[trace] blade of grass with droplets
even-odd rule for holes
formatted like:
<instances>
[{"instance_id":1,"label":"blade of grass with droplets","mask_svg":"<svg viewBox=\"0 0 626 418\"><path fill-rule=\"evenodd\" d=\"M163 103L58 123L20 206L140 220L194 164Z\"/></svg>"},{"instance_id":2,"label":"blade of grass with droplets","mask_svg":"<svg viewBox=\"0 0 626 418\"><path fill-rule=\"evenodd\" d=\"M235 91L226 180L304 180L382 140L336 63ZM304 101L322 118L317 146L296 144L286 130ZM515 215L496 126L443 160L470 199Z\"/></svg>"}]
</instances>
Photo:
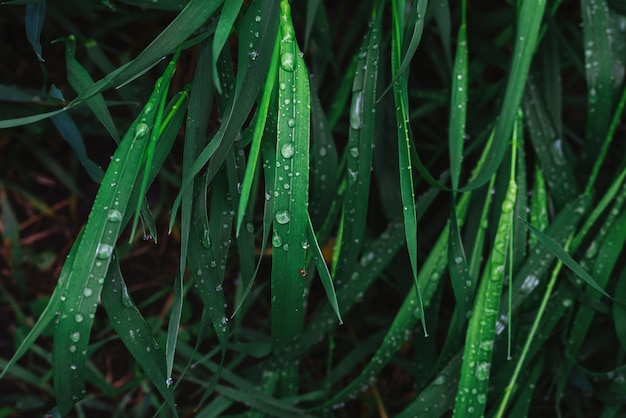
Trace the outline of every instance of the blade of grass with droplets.
<instances>
[{"instance_id":1,"label":"blade of grass with droplets","mask_svg":"<svg viewBox=\"0 0 626 418\"><path fill-rule=\"evenodd\" d=\"M143 178L140 184L139 193L140 199L138 200L132 225L129 242L134 238L134 233L136 229L141 211L142 204L144 204L143 197L147 193L150 172L153 162L156 143L161 133L161 128L164 123L164 115L170 83L176 68L176 64L180 56L182 49L182 44L177 48L162 77L162 92L156 104L154 120L148 144L144 154L145 160Z\"/></svg>"},{"instance_id":2,"label":"blade of grass with droplets","mask_svg":"<svg viewBox=\"0 0 626 418\"><path fill-rule=\"evenodd\" d=\"M546 190L545 180L542 171L539 166L535 165L534 178L530 208L530 223L536 226L540 231L544 231L549 224L548 209L548 196ZM530 235L529 240L529 249L533 250L537 243L537 239L534 235Z\"/></svg>"},{"instance_id":3,"label":"blade of grass with droplets","mask_svg":"<svg viewBox=\"0 0 626 418\"><path fill-rule=\"evenodd\" d=\"M485 184L497 170L503 160L508 144L523 94L530 66L536 47L540 25L545 11L547 0L531 0L522 2L518 17L513 59L502 106L495 128L495 137L484 164L472 181L461 189L470 190Z\"/></svg>"},{"instance_id":4,"label":"blade of grass with droplets","mask_svg":"<svg viewBox=\"0 0 626 418\"><path fill-rule=\"evenodd\" d=\"M505 197L503 201L492 251L488 260L485 272L479 285L466 336L459 385L455 402L453 416L461 416L465 417L482 416L484 412L495 338L496 334L496 325L505 271L507 249L513 224L513 215L516 198L517 187L516 180L516 147L513 145L511 155L511 172Z\"/></svg>"},{"instance_id":5,"label":"blade of grass with droplets","mask_svg":"<svg viewBox=\"0 0 626 418\"><path fill-rule=\"evenodd\" d=\"M238 207L236 229L236 234L238 235L242 224L245 211L249 203L250 192L258 163L259 154L261 147L262 138L267 118L270 102L276 82L276 77L278 72L279 54L279 39L277 37L269 68L257 114L249 156L244 177L241 188L241 195Z\"/></svg>"},{"instance_id":6,"label":"blade of grass with droplets","mask_svg":"<svg viewBox=\"0 0 626 418\"><path fill-rule=\"evenodd\" d=\"M204 306L210 317L222 350L226 347L228 336L228 328L224 305L223 281L224 271L221 267L224 260L224 242L228 242L229 238L225 235L230 232L229 227L232 221L231 210L226 200L227 194L227 178L222 174L212 183L210 217L209 219L207 212L207 204L208 200L207 189L207 178L205 174L194 186L194 206L191 219L192 224L201 237L190 237L188 248L188 265L194 279L194 287L198 292Z\"/></svg>"},{"instance_id":7,"label":"blade of grass with droplets","mask_svg":"<svg viewBox=\"0 0 626 418\"><path fill-rule=\"evenodd\" d=\"M473 291L473 287L465 252L461 238L456 212L456 190L458 189L466 130L466 121L468 77L468 54L465 17L466 5L464 1L462 5L463 16L457 39L457 49L452 74L449 137L450 170L453 193L451 194L452 200L450 219L450 231L448 253L448 262L452 286L458 311L456 317L456 328L460 330L470 308L470 301Z\"/></svg>"},{"instance_id":8,"label":"blade of grass with droplets","mask_svg":"<svg viewBox=\"0 0 626 418\"><path fill-rule=\"evenodd\" d=\"M213 39L212 48L212 72L214 85L220 94L222 92L217 68L217 61L222 50L227 41L236 19L239 13L243 3L243 0L232 0L224 3L217 25Z\"/></svg>"},{"instance_id":9,"label":"blade of grass with droplets","mask_svg":"<svg viewBox=\"0 0 626 418\"><path fill-rule=\"evenodd\" d=\"M377 2L373 7L371 25L358 53L358 60L353 84L352 101L350 111L350 127L347 147L346 178L346 186L343 196L343 208L340 226L340 239L335 249L336 266L334 277L347 276L357 259L363 242L368 209L369 193L371 177L372 151L375 117L376 91L378 63L379 35L382 23L382 10L381 3Z\"/></svg>"},{"instance_id":10,"label":"blade of grass with droplets","mask_svg":"<svg viewBox=\"0 0 626 418\"><path fill-rule=\"evenodd\" d=\"M257 0L249 6L241 24L250 30L240 32L237 78L234 92L227 97L228 102L222 117L222 122L218 131L203 150L199 154L186 175L182 180L182 191L203 168L209 160L213 161L213 168L209 170L209 182L217 173L227 155L234 140L240 132L258 95L260 89L266 77L275 43L278 25L278 0L271 0L263 1ZM170 222L170 229L175 219L182 197L180 192L172 207Z\"/></svg>"},{"instance_id":11,"label":"blade of grass with droplets","mask_svg":"<svg viewBox=\"0 0 626 418\"><path fill-rule=\"evenodd\" d=\"M84 353L87 347L100 292L116 241L121 232L122 220L125 216L132 189L138 174L154 114L152 110L160 97L162 81L157 81L155 89L143 111L124 137L113 156L95 200L81 240L74 245L79 245L75 259L65 261L73 264L72 272L68 280L64 303L61 303L59 320L56 326L52 356L53 362L53 375L58 406L62 414L67 414L75 403L85 395L84 367L86 359Z\"/></svg>"},{"instance_id":12,"label":"blade of grass with droplets","mask_svg":"<svg viewBox=\"0 0 626 418\"><path fill-rule=\"evenodd\" d=\"M102 304L108 315L112 325L128 350L166 401L174 416L178 416L173 392L170 388L171 381L167 378L165 360L165 355L154 335L151 328L146 322L132 299L122 276L116 256L113 254L105 279L105 283L102 290Z\"/></svg>"},{"instance_id":13,"label":"blade of grass with droplets","mask_svg":"<svg viewBox=\"0 0 626 418\"><path fill-rule=\"evenodd\" d=\"M613 72L611 50L611 37L607 33L607 28L610 28L608 7L606 1L588 0L581 0L582 29L583 35L586 77L587 85L587 124L584 147L585 155L590 161L594 161L598 155L600 148L600 144L604 141L609 125L612 108L613 86Z\"/></svg>"},{"instance_id":14,"label":"blade of grass with droplets","mask_svg":"<svg viewBox=\"0 0 626 418\"><path fill-rule=\"evenodd\" d=\"M411 161L411 146L409 128L408 78L399 72L403 41L401 36L400 11L396 5L396 0L392 0L393 10L392 16L394 29L392 33L392 54L391 61L393 73L399 74L398 79L393 84L393 93L396 110L396 116L401 196L405 229L405 237L415 286L419 302L420 311L424 312L420 290L418 286L418 273L417 250L418 245L416 212L415 207L415 194ZM421 314L421 320L425 335L427 335L425 316Z\"/></svg>"},{"instance_id":15,"label":"blade of grass with droplets","mask_svg":"<svg viewBox=\"0 0 626 418\"><path fill-rule=\"evenodd\" d=\"M198 45L198 59L191 89L190 101L188 109L188 116L185 129L185 137L183 149L182 171L183 177L187 174L200 149L206 145L205 136L208 128L213 92L213 87L209 74L211 70L210 41L206 40ZM188 248L191 231L191 222L194 203L193 193L195 179L191 178L189 184L181 190L181 247L179 267L179 276L184 276L187 259ZM196 236L192 239L203 240L208 239L209 228L208 224L195 226Z\"/></svg>"},{"instance_id":16,"label":"blade of grass with droplets","mask_svg":"<svg viewBox=\"0 0 626 418\"><path fill-rule=\"evenodd\" d=\"M306 258L307 250L304 244L307 233L310 124L310 96L308 80L308 73L297 44L288 1L282 0L280 4L280 57L280 65L278 69L278 111L275 178L274 189L274 235L281 239L283 245L272 252L271 290L272 296L271 320L272 326L272 346L275 351L285 346L300 332L304 317L304 281L302 271L306 270Z\"/></svg>"},{"instance_id":17,"label":"blade of grass with droplets","mask_svg":"<svg viewBox=\"0 0 626 418\"><path fill-rule=\"evenodd\" d=\"M537 238L540 243L560 260L571 270L591 287L603 295L611 299L612 297L585 271L568 253L564 248L548 235L540 231L532 225L525 222L524 223Z\"/></svg>"},{"instance_id":18,"label":"blade of grass with droplets","mask_svg":"<svg viewBox=\"0 0 626 418\"><path fill-rule=\"evenodd\" d=\"M558 137L552 124L550 114L544 103L534 79L529 78L523 103L527 125L533 147L554 204L559 209L578 195L579 189L573 172L572 165L566 157L567 145L564 140Z\"/></svg>"},{"instance_id":19,"label":"blade of grass with droplets","mask_svg":"<svg viewBox=\"0 0 626 418\"><path fill-rule=\"evenodd\" d=\"M596 180L601 168L605 163L609 147L614 137L617 128L622 116L626 103L626 86L623 91L612 119L605 139L599 152L597 159L596 159L585 190L586 193L590 193L594 188Z\"/></svg>"},{"instance_id":20,"label":"blade of grass with droplets","mask_svg":"<svg viewBox=\"0 0 626 418\"><path fill-rule=\"evenodd\" d=\"M87 71L75 58L76 44L74 35L71 35L65 39L65 53L67 69L67 77L68 81L72 87L79 95L95 83ZM119 144L120 136L111 115L101 94L97 94L84 102L91 110L114 140Z\"/></svg>"}]
</instances>

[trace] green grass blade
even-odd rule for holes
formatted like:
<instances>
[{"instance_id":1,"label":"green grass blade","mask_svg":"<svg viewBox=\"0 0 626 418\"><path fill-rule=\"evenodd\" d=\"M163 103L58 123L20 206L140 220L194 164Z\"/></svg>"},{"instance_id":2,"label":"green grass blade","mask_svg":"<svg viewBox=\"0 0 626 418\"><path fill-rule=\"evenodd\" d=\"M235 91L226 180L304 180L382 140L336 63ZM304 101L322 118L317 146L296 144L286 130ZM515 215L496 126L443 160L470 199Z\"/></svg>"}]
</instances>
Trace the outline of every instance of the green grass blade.
<instances>
[{"instance_id":1,"label":"green grass blade","mask_svg":"<svg viewBox=\"0 0 626 418\"><path fill-rule=\"evenodd\" d=\"M492 251L489 258L485 272L480 282L467 332L463 355L463 361L454 410L454 417L461 416L465 417L480 416L484 414L496 332L496 325L505 271L507 249L513 224L513 212L517 195L517 186L515 178L516 147L512 146L511 173L505 197L503 201Z\"/></svg>"},{"instance_id":2,"label":"green grass blade","mask_svg":"<svg viewBox=\"0 0 626 418\"><path fill-rule=\"evenodd\" d=\"M77 157L92 180L99 184L102 179L104 171L92 160L87 155L87 154L83 138L78 128L72 118L68 114L60 113L51 117L52 122L61 135L73 149Z\"/></svg>"},{"instance_id":3,"label":"green grass blade","mask_svg":"<svg viewBox=\"0 0 626 418\"><path fill-rule=\"evenodd\" d=\"M75 58L75 37L72 35L65 39L66 47L67 79L71 86L80 95L95 83L87 71ZM111 115L101 94L97 94L84 102L99 120L114 140L119 144L120 136Z\"/></svg>"},{"instance_id":4,"label":"green grass blade","mask_svg":"<svg viewBox=\"0 0 626 418\"><path fill-rule=\"evenodd\" d=\"M572 165L568 160L568 146L564 139L558 137L550 117L550 112L546 107L539 93L537 85L533 79L529 79L523 103L525 111L526 121L532 144L552 199L557 209L562 207L578 195L579 189L573 171Z\"/></svg>"},{"instance_id":5,"label":"green grass blade","mask_svg":"<svg viewBox=\"0 0 626 418\"><path fill-rule=\"evenodd\" d=\"M26 37L31 45L39 60L43 62L44 60L42 56L42 49L40 41L40 38L45 18L46 0L38 0L26 3L25 20Z\"/></svg>"},{"instance_id":6,"label":"green grass blade","mask_svg":"<svg viewBox=\"0 0 626 418\"><path fill-rule=\"evenodd\" d=\"M612 109L613 83L613 72L610 39L606 31L610 28L608 7L606 1L581 0L581 8L586 76L587 84L587 119L586 138L584 146L585 155L582 157L595 160L599 152L600 144L604 141L609 124Z\"/></svg>"},{"instance_id":7,"label":"green grass blade","mask_svg":"<svg viewBox=\"0 0 626 418\"><path fill-rule=\"evenodd\" d=\"M560 260L572 271L594 289L603 295L612 299L612 297L579 265L556 241L546 234L540 231L534 226L523 221L523 222L536 237L543 246Z\"/></svg>"},{"instance_id":8,"label":"green grass blade","mask_svg":"<svg viewBox=\"0 0 626 418\"><path fill-rule=\"evenodd\" d=\"M206 40L198 45L198 59L195 76L191 88L191 93L185 132L185 138L183 151L182 172L184 176L188 173L199 151L206 144L205 135L208 127L213 91L209 73L211 69L210 42ZM191 222L193 206L194 179L192 177L189 184L181 190L181 248L179 268L179 275L184 276L187 259L188 244L191 232ZM201 238L196 236L195 240ZM208 223L206 229L208 233ZM202 233L204 234L204 227Z\"/></svg>"},{"instance_id":9,"label":"green grass blade","mask_svg":"<svg viewBox=\"0 0 626 418\"><path fill-rule=\"evenodd\" d=\"M491 177L500 165L506 152L508 144L525 87L530 65L536 48L540 25L543 17L546 4L546 0L531 0L522 2L518 17L513 60L502 106L495 128L495 137L484 165L470 183L462 188L462 190L471 190L488 182Z\"/></svg>"},{"instance_id":10,"label":"green grass blade","mask_svg":"<svg viewBox=\"0 0 626 418\"><path fill-rule=\"evenodd\" d=\"M141 207L144 202L143 197L146 193L149 181L150 173L153 163L156 143L167 123L164 119L164 115L170 83L176 68L176 64L182 50L182 43L177 49L163 74L161 78L162 82L162 91L156 106L156 111L148 145L144 153L145 161L143 177L139 187L139 194L140 198L137 203L129 240L132 241L138 222L141 211Z\"/></svg>"},{"instance_id":11,"label":"green grass blade","mask_svg":"<svg viewBox=\"0 0 626 418\"><path fill-rule=\"evenodd\" d=\"M249 156L245 174L241 188L241 195L237 215L236 232L238 236L242 224L246 209L249 203L250 193L254 179L260 151L263 133L264 132L271 98L274 91L274 87L276 83L276 78L278 71L279 49L279 40L277 37L276 41L263 91L261 100L257 114Z\"/></svg>"},{"instance_id":12,"label":"green grass blade","mask_svg":"<svg viewBox=\"0 0 626 418\"><path fill-rule=\"evenodd\" d=\"M217 61L222 50L227 41L236 19L243 3L243 0L234 0L225 2L220 15L213 39L212 48L212 72L214 84L218 92L222 93L217 67Z\"/></svg>"},{"instance_id":13,"label":"green grass blade","mask_svg":"<svg viewBox=\"0 0 626 418\"><path fill-rule=\"evenodd\" d=\"M74 259L69 259L65 262L73 265L72 272L68 280L65 301L61 304L59 320L56 326L53 350L53 366L55 389L58 405L62 414L67 414L75 403L84 396L85 384L84 376L85 360L84 352L87 347L98 299L117 239L121 233L122 221L126 213L132 189L138 174L154 114L151 110L160 96L160 81L142 113L126 134L112 158L96 198L81 240Z\"/></svg>"},{"instance_id":14,"label":"green grass blade","mask_svg":"<svg viewBox=\"0 0 626 418\"><path fill-rule=\"evenodd\" d=\"M272 346L275 351L289 344L301 329L304 317L304 281L302 273L306 268L308 200L310 125L310 95L307 69L296 42L289 3L283 0L280 5L281 12L280 49L280 65L278 69L278 113L274 194L274 236L280 238L283 245L272 252L272 277L271 281L272 299L271 321L272 325Z\"/></svg>"},{"instance_id":15,"label":"green grass blade","mask_svg":"<svg viewBox=\"0 0 626 418\"><path fill-rule=\"evenodd\" d=\"M343 196L343 209L340 227L341 233L341 238L335 250L336 265L335 276L343 276L347 275L357 259L363 242L368 208L369 193L371 177L372 151L375 118L376 90L378 66L379 35L382 23L382 14L376 8L372 12L372 24L361 46L353 85L352 100L350 111L350 129L347 147L346 180L346 186Z\"/></svg>"},{"instance_id":16,"label":"green grass blade","mask_svg":"<svg viewBox=\"0 0 626 418\"><path fill-rule=\"evenodd\" d=\"M398 11L397 8L393 14L394 26L392 48L392 71L400 75L393 85L394 102L396 107L396 116L401 196L405 228L405 238L421 312L423 312L423 304L418 284L417 239L417 222L415 206L415 194L411 161L411 145L408 121L409 121L408 96L408 80L405 74L400 74L400 50L402 43L402 39L400 35L400 24L401 18ZM428 334L424 315L420 315L425 335Z\"/></svg>"},{"instance_id":17,"label":"green grass blade","mask_svg":"<svg viewBox=\"0 0 626 418\"><path fill-rule=\"evenodd\" d=\"M166 372L165 355L154 335L151 328L144 319L131 297L124 281L115 255L113 254L102 291L102 304L108 315L112 325L131 354L161 394L170 408L174 416L178 416L174 399L173 392L170 388L170 381Z\"/></svg>"},{"instance_id":18,"label":"green grass blade","mask_svg":"<svg viewBox=\"0 0 626 418\"><path fill-rule=\"evenodd\" d=\"M328 302L335 312L339 321L339 324L343 324L332 278L323 257L310 217L308 219L307 231L308 233L308 239L311 246L313 259L328 299Z\"/></svg>"}]
</instances>

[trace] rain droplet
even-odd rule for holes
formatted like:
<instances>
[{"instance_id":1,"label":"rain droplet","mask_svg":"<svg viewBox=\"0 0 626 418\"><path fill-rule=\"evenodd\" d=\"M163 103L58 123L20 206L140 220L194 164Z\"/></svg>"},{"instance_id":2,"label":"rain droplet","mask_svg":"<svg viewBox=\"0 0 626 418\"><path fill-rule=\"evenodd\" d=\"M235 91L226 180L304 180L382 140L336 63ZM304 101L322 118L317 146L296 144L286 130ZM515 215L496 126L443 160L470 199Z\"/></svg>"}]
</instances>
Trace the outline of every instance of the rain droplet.
<instances>
[{"instance_id":1,"label":"rain droplet","mask_svg":"<svg viewBox=\"0 0 626 418\"><path fill-rule=\"evenodd\" d=\"M350 124L351 128L356 129L360 129L363 124L363 113L364 109L363 96L363 91L353 93L352 102L350 112Z\"/></svg>"},{"instance_id":2,"label":"rain droplet","mask_svg":"<svg viewBox=\"0 0 626 418\"><path fill-rule=\"evenodd\" d=\"M294 72L296 63L294 54L289 52L287 52L282 54L280 58L281 60L281 66L283 70L289 72Z\"/></svg>"},{"instance_id":3,"label":"rain droplet","mask_svg":"<svg viewBox=\"0 0 626 418\"><path fill-rule=\"evenodd\" d=\"M112 209L114 210L110 210L107 216L107 220L112 223L119 223L122 219L122 215L120 211L116 209Z\"/></svg>"},{"instance_id":4,"label":"rain droplet","mask_svg":"<svg viewBox=\"0 0 626 418\"><path fill-rule=\"evenodd\" d=\"M97 248L96 253L96 258L103 260L110 258L113 252L113 248L111 245L100 243Z\"/></svg>"},{"instance_id":5,"label":"rain droplet","mask_svg":"<svg viewBox=\"0 0 626 418\"><path fill-rule=\"evenodd\" d=\"M76 343L79 342L80 338L80 332L76 331L77 332L72 332L69 337L71 341Z\"/></svg>"},{"instance_id":6,"label":"rain droplet","mask_svg":"<svg viewBox=\"0 0 626 418\"><path fill-rule=\"evenodd\" d=\"M281 148L281 154L283 157L288 159L293 157L295 153L295 148L293 143L285 143Z\"/></svg>"},{"instance_id":7,"label":"rain droplet","mask_svg":"<svg viewBox=\"0 0 626 418\"><path fill-rule=\"evenodd\" d=\"M282 244L282 240L279 234L275 231L274 232L272 238L272 245L275 247L280 247Z\"/></svg>"},{"instance_id":8,"label":"rain droplet","mask_svg":"<svg viewBox=\"0 0 626 418\"><path fill-rule=\"evenodd\" d=\"M295 125L296 124L295 119L291 118L289 118L287 123L290 128L293 128Z\"/></svg>"},{"instance_id":9,"label":"rain droplet","mask_svg":"<svg viewBox=\"0 0 626 418\"><path fill-rule=\"evenodd\" d=\"M349 149L349 154L354 158L358 158L359 156L359 151L358 147L353 147Z\"/></svg>"},{"instance_id":10,"label":"rain droplet","mask_svg":"<svg viewBox=\"0 0 626 418\"><path fill-rule=\"evenodd\" d=\"M562 144L562 140L560 138L555 140L554 141L550 148L554 161L556 165L562 166L567 164L563 150Z\"/></svg>"},{"instance_id":11,"label":"rain droplet","mask_svg":"<svg viewBox=\"0 0 626 418\"><path fill-rule=\"evenodd\" d=\"M148 125L145 123L138 123L135 128L135 133L134 140L139 139L144 136L148 133L149 129Z\"/></svg>"},{"instance_id":12,"label":"rain droplet","mask_svg":"<svg viewBox=\"0 0 626 418\"><path fill-rule=\"evenodd\" d=\"M124 306L129 308L134 306L134 304L129 294L127 286L123 285L122 288L122 303Z\"/></svg>"},{"instance_id":13,"label":"rain droplet","mask_svg":"<svg viewBox=\"0 0 626 418\"><path fill-rule=\"evenodd\" d=\"M285 224L289 222L291 218L290 219L290 214L288 210L280 210L282 211L277 211L275 215L275 220L280 224Z\"/></svg>"},{"instance_id":14,"label":"rain droplet","mask_svg":"<svg viewBox=\"0 0 626 418\"><path fill-rule=\"evenodd\" d=\"M79 313L75 315L75 321L78 323L82 322L84 320L84 316L81 314Z\"/></svg>"},{"instance_id":15,"label":"rain droplet","mask_svg":"<svg viewBox=\"0 0 626 418\"><path fill-rule=\"evenodd\" d=\"M83 290L83 293L85 297L89 297L93 294L93 290L91 288L87 287L86 286Z\"/></svg>"}]
</instances>

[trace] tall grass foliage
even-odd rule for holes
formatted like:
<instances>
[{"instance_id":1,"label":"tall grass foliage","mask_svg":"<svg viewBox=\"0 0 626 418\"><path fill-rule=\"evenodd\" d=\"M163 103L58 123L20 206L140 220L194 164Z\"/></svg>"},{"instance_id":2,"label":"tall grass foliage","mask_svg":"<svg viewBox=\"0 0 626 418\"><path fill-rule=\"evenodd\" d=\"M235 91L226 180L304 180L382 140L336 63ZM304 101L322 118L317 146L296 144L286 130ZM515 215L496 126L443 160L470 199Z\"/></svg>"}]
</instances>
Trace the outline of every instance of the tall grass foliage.
<instances>
[{"instance_id":1,"label":"tall grass foliage","mask_svg":"<svg viewBox=\"0 0 626 418\"><path fill-rule=\"evenodd\" d=\"M65 63L66 87L51 85L36 93L24 86L0 85L0 99L7 108L0 126L10 136L20 126L45 123L55 128L81 164L79 174L100 185L83 228L77 233L49 300L29 331L14 335L12 358L2 359L2 381L46 385L45 408L52 415L167 416L376 416L419 417L586 416L617 417L625 404L626 278L623 254L626 226L622 114L625 102L626 10L617 0L530 0L493 3L378 0L339 2L268 0L133 0L73 2L35 1L2 4L2 10L25 15L25 37L33 49L19 53L40 60L44 69ZM179 246L177 271L153 297L138 299L124 279L124 256L145 237L161 238L158 226L166 225ZM19 214L12 209L12 196L29 193L8 177L1 183L3 238L12 281L3 286L3 299L16 305L11 289L28 287L37 278L20 273ZM126 358L113 357L133 377L118 387L102 371L107 348L121 340ZM95 129L115 146L109 163L99 167L85 129ZM45 31L62 31L65 59L49 59ZM47 158L56 178L78 195L80 184L63 165ZM129 42L143 27L155 34L138 38L140 52L122 57L117 34ZM81 17L93 23L107 17L103 29L79 24ZM152 313L151 304L165 305L166 318ZM25 405L4 408L9 415L30 410ZM50 366L34 368L33 351ZM5 399L21 394L14 388Z\"/></svg>"}]
</instances>

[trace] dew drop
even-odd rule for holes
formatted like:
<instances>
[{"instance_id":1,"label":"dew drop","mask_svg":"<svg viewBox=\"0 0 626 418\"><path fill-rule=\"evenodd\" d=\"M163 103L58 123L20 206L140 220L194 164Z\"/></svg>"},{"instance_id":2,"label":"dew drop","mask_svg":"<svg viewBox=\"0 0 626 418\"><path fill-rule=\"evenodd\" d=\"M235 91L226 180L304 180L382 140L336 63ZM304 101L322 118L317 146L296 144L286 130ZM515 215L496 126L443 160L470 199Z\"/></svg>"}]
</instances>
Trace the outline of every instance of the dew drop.
<instances>
[{"instance_id":1,"label":"dew drop","mask_svg":"<svg viewBox=\"0 0 626 418\"><path fill-rule=\"evenodd\" d=\"M350 124L351 128L356 129L360 129L363 125L363 114L364 110L363 95L363 91L360 91L353 94L350 112Z\"/></svg>"},{"instance_id":2,"label":"dew drop","mask_svg":"<svg viewBox=\"0 0 626 418\"><path fill-rule=\"evenodd\" d=\"M135 134L134 139L140 139L140 137L143 137L148 133L149 129L148 125L145 123L138 123L135 128Z\"/></svg>"},{"instance_id":3,"label":"dew drop","mask_svg":"<svg viewBox=\"0 0 626 418\"><path fill-rule=\"evenodd\" d=\"M296 124L295 119L291 118L289 118L287 123L290 128L293 128L295 125Z\"/></svg>"},{"instance_id":4,"label":"dew drop","mask_svg":"<svg viewBox=\"0 0 626 418\"><path fill-rule=\"evenodd\" d=\"M282 244L282 240L279 234L275 231L274 232L272 238L272 245L275 247L280 247Z\"/></svg>"},{"instance_id":5,"label":"dew drop","mask_svg":"<svg viewBox=\"0 0 626 418\"><path fill-rule=\"evenodd\" d=\"M89 297L93 294L93 290L91 288L87 287L86 286L83 290L83 294L85 297Z\"/></svg>"},{"instance_id":6,"label":"dew drop","mask_svg":"<svg viewBox=\"0 0 626 418\"><path fill-rule=\"evenodd\" d=\"M96 258L101 260L105 260L109 258L110 258L113 252L113 248L111 245L100 243L97 248L96 253Z\"/></svg>"},{"instance_id":7,"label":"dew drop","mask_svg":"<svg viewBox=\"0 0 626 418\"><path fill-rule=\"evenodd\" d=\"M280 58L281 62L281 66L283 70L289 72L293 72L295 69L295 58L294 54L289 52L286 52L282 54Z\"/></svg>"},{"instance_id":8,"label":"dew drop","mask_svg":"<svg viewBox=\"0 0 626 418\"><path fill-rule=\"evenodd\" d=\"M122 215L120 211L116 209L111 209L113 210L110 210L107 216L107 220L112 223L119 223L122 219Z\"/></svg>"},{"instance_id":9,"label":"dew drop","mask_svg":"<svg viewBox=\"0 0 626 418\"><path fill-rule=\"evenodd\" d=\"M75 321L78 323L82 322L84 320L84 316L81 314L79 313L75 315Z\"/></svg>"},{"instance_id":10,"label":"dew drop","mask_svg":"<svg viewBox=\"0 0 626 418\"><path fill-rule=\"evenodd\" d=\"M281 148L281 155L285 158L289 159L293 157L295 153L295 148L293 143L285 143Z\"/></svg>"},{"instance_id":11,"label":"dew drop","mask_svg":"<svg viewBox=\"0 0 626 418\"><path fill-rule=\"evenodd\" d=\"M69 337L71 341L75 343L79 342L80 338L80 332L76 331L77 332L72 332Z\"/></svg>"},{"instance_id":12,"label":"dew drop","mask_svg":"<svg viewBox=\"0 0 626 418\"><path fill-rule=\"evenodd\" d=\"M280 224L287 224L290 220L290 212L287 210L280 210L282 211L277 211L275 215L275 220Z\"/></svg>"},{"instance_id":13,"label":"dew drop","mask_svg":"<svg viewBox=\"0 0 626 418\"><path fill-rule=\"evenodd\" d=\"M359 151L358 147L353 147L349 149L349 154L354 158L358 158L359 156Z\"/></svg>"}]
</instances>

